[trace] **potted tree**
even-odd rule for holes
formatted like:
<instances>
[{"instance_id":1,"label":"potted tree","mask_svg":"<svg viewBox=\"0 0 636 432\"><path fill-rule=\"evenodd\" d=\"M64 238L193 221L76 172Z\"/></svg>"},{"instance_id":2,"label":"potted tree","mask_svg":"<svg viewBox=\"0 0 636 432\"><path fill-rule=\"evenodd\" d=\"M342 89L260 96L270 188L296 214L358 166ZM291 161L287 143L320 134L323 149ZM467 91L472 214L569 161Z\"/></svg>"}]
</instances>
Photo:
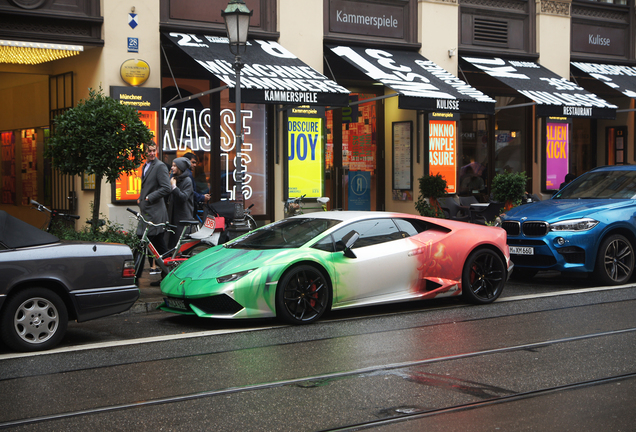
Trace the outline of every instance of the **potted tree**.
<instances>
[{"instance_id":1,"label":"potted tree","mask_svg":"<svg viewBox=\"0 0 636 432\"><path fill-rule=\"evenodd\" d=\"M520 204L525 194L526 189L526 185L528 178L525 173L504 172L496 175L492 180L491 189L494 199L504 204L504 212Z\"/></svg>"},{"instance_id":2,"label":"potted tree","mask_svg":"<svg viewBox=\"0 0 636 432\"><path fill-rule=\"evenodd\" d=\"M419 181L420 196L415 204L416 210L423 216L430 216L444 218L444 214L439 203L438 199L446 194L447 181L439 174L433 175L426 175L420 178ZM426 202L426 198L428 199L428 203Z\"/></svg>"}]
</instances>

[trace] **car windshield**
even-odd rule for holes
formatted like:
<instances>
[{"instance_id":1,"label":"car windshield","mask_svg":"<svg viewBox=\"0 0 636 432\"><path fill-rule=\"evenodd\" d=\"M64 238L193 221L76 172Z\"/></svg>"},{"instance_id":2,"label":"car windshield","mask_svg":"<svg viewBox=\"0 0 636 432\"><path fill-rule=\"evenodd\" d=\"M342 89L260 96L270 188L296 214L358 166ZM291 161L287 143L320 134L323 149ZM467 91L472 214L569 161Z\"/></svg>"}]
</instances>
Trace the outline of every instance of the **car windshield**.
<instances>
[{"instance_id":1,"label":"car windshield","mask_svg":"<svg viewBox=\"0 0 636 432\"><path fill-rule=\"evenodd\" d=\"M612 171L602 171L590 172L576 179L565 188L554 195L553 199L636 199L636 170L632 171L610 170Z\"/></svg>"},{"instance_id":2,"label":"car windshield","mask_svg":"<svg viewBox=\"0 0 636 432\"><path fill-rule=\"evenodd\" d=\"M293 218L279 221L249 233L237 240L226 245L229 248L252 249L265 249L298 248L325 231L341 222L337 220L310 218Z\"/></svg>"}]
</instances>

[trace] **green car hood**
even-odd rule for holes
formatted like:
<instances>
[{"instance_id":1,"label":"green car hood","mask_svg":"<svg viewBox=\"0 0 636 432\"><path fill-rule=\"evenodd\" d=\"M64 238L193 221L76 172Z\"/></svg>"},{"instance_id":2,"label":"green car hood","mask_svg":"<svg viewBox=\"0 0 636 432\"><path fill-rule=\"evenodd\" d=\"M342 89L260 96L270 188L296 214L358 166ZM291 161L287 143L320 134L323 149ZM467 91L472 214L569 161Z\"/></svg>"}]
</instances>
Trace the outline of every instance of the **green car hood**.
<instances>
[{"instance_id":1,"label":"green car hood","mask_svg":"<svg viewBox=\"0 0 636 432\"><path fill-rule=\"evenodd\" d=\"M250 249L228 248L221 246L217 246L199 254L189 259L179 266L174 272L174 276L180 279L189 278L192 280L202 280L211 279L236 273L241 271L266 267L277 263L281 260L285 262L293 261L295 256L299 255L299 249L255 250Z\"/></svg>"}]
</instances>

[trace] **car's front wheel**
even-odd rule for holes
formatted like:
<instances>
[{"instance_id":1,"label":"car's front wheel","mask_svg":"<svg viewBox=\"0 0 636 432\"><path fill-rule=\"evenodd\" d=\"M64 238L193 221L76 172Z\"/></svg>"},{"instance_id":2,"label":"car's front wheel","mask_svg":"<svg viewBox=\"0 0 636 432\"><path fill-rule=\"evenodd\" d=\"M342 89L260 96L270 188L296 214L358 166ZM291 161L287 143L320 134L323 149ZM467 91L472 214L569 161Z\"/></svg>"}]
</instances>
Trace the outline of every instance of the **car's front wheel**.
<instances>
[{"instance_id":1,"label":"car's front wheel","mask_svg":"<svg viewBox=\"0 0 636 432\"><path fill-rule=\"evenodd\" d=\"M6 345L17 351L30 351L47 350L57 345L61 340L66 332L68 317L66 306L61 298L52 291L44 288L28 288L10 297L7 301L0 323L2 338Z\"/></svg>"},{"instance_id":2,"label":"car's front wheel","mask_svg":"<svg viewBox=\"0 0 636 432\"><path fill-rule=\"evenodd\" d=\"M462 295L468 302L476 304L487 304L496 300L500 295L503 290L505 282L506 269L503 261L497 253L489 249L482 248L475 251L470 254L465 263L462 275Z\"/></svg>"},{"instance_id":3,"label":"car's front wheel","mask_svg":"<svg viewBox=\"0 0 636 432\"><path fill-rule=\"evenodd\" d=\"M634 269L635 258L634 255L634 248L627 238L619 234L614 234L603 240L597 255L596 266L594 274L599 283L606 285L619 285L627 283L631 277Z\"/></svg>"},{"instance_id":4,"label":"car's front wheel","mask_svg":"<svg viewBox=\"0 0 636 432\"><path fill-rule=\"evenodd\" d=\"M323 272L317 268L309 265L302 265L293 268L285 274L278 286L276 293L276 306L277 316L284 321L293 324L307 324L316 321L328 310L331 300L331 289L328 281Z\"/></svg>"}]
</instances>

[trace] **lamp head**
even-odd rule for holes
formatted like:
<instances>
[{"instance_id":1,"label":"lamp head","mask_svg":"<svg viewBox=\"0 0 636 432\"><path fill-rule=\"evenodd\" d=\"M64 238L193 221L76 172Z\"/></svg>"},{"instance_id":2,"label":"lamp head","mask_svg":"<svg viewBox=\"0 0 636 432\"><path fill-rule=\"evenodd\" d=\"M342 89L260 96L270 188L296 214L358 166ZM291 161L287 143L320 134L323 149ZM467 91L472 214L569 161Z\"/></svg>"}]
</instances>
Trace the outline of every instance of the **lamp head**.
<instances>
[{"instance_id":1,"label":"lamp head","mask_svg":"<svg viewBox=\"0 0 636 432\"><path fill-rule=\"evenodd\" d=\"M230 50L233 54L238 55L241 46L245 47L247 42L249 22L253 12L248 9L243 0L230 0L225 10L221 12L221 14L225 22L227 34L229 40Z\"/></svg>"}]
</instances>

